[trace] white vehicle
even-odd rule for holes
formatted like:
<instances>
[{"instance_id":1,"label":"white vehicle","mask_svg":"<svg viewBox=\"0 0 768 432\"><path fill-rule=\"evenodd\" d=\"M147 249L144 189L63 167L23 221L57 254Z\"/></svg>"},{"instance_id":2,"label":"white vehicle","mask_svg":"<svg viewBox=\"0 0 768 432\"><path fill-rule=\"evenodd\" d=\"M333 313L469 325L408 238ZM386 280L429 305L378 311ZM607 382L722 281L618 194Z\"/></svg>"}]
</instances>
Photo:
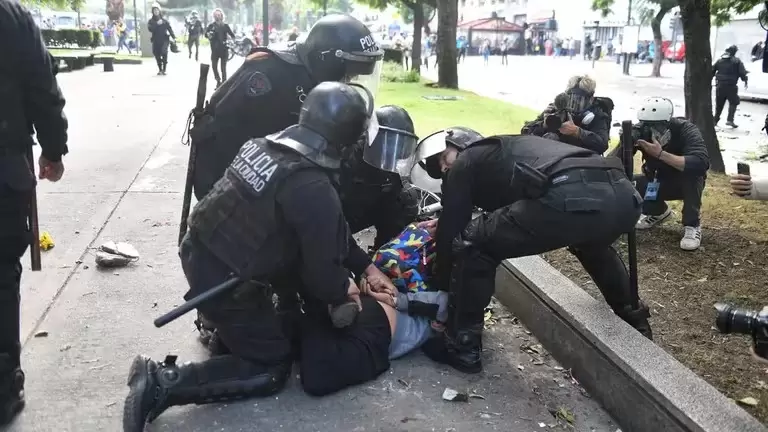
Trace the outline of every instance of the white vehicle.
<instances>
[{"instance_id":1,"label":"white vehicle","mask_svg":"<svg viewBox=\"0 0 768 432\"><path fill-rule=\"evenodd\" d=\"M739 94L742 99L763 100L768 100L768 73L763 73L762 68L762 60L754 61L742 59L748 72L748 88L744 89L744 83L739 79Z\"/></svg>"}]
</instances>

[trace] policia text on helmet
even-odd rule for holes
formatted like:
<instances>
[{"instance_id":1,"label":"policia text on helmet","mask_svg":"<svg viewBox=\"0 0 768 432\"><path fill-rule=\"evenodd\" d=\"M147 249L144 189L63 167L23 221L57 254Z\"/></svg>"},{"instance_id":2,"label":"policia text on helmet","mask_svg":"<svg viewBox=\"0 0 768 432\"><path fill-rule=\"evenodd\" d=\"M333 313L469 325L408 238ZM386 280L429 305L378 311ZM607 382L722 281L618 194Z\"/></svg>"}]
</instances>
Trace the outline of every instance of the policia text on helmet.
<instances>
[{"instance_id":1,"label":"policia text on helmet","mask_svg":"<svg viewBox=\"0 0 768 432\"><path fill-rule=\"evenodd\" d=\"M318 81L346 81L356 78L371 77L371 82L360 81L375 94L376 88L373 82L377 84L383 52L376 43L370 31L363 23L348 15L329 15L320 19L310 30L305 39L298 40L296 44L296 51L300 60L309 70L313 78Z\"/></svg>"}]
</instances>

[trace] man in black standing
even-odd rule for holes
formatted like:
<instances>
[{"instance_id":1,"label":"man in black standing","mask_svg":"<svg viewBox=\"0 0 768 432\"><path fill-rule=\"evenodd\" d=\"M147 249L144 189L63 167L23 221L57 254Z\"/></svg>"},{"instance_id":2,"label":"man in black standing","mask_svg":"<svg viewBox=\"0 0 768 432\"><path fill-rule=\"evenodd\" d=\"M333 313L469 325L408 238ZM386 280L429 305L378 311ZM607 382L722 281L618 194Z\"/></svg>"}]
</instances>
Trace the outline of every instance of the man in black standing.
<instances>
[{"instance_id":1,"label":"man in black standing","mask_svg":"<svg viewBox=\"0 0 768 432\"><path fill-rule=\"evenodd\" d=\"M187 32L187 41L189 53L190 60L192 56L192 47L195 46L195 60L198 61L199 47L199 40L203 30L201 21L198 16L198 11L193 11L188 18L186 22Z\"/></svg>"},{"instance_id":2,"label":"man in black standing","mask_svg":"<svg viewBox=\"0 0 768 432\"><path fill-rule=\"evenodd\" d=\"M29 11L17 2L9 0L0 0L0 39L13 42L0 45L0 98L3 102L0 108L0 425L8 423L24 406L24 374L20 366L20 283L22 268L20 260L31 241L39 241L30 236L27 226L30 194L36 184L29 157L34 143L31 134L35 132L43 152L39 159L39 178L56 182L63 176L64 168L61 158L67 151L67 120L63 113L65 101L58 86L55 76L57 70L53 59L45 48L40 32Z\"/></svg>"},{"instance_id":3,"label":"man in black standing","mask_svg":"<svg viewBox=\"0 0 768 432\"><path fill-rule=\"evenodd\" d=\"M211 60L214 76L217 82L217 89L227 78L227 74L228 48L226 44L227 37L236 38L229 25L224 22L224 14L222 10L218 8L213 11L214 22L209 25L206 30L206 37L210 40L211 54ZM219 73L218 67L219 63L221 68L221 76Z\"/></svg>"},{"instance_id":4,"label":"man in black standing","mask_svg":"<svg viewBox=\"0 0 768 432\"><path fill-rule=\"evenodd\" d=\"M716 80L716 105L714 117L715 125L719 122L721 114L727 100L729 105L726 125L735 128L739 127L734 122L734 118L737 107L740 102L737 85L740 78L743 82L746 90L748 81L747 72L743 63L736 55L738 48L735 44L726 49L724 54L717 61L713 66L713 76Z\"/></svg>"}]
</instances>

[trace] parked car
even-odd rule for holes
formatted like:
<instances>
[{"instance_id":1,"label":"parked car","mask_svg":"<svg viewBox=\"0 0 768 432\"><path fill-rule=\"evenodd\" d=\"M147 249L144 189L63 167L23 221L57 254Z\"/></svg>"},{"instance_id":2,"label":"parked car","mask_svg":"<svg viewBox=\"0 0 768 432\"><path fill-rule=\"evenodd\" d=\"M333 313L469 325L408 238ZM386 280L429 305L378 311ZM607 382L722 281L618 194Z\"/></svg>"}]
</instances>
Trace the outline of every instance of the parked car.
<instances>
[{"instance_id":1,"label":"parked car","mask_svg":"<svg viewBox=\"0 0 768 432\"><path fill-rule=\"evenodd\" d=\"M670 44L665 48L664 53L664 58L672 62L684 62L685 58L685 53L686 51L684 42L681 41L674 44Z\"/></svg>"}]
</instances>

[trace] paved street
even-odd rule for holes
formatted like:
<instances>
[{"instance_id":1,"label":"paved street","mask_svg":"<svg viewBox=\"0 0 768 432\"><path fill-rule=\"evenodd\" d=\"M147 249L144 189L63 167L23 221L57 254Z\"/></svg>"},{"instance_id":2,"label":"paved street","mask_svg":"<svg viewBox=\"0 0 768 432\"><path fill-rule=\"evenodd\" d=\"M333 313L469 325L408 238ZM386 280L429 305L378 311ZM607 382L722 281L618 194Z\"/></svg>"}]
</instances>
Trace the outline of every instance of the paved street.
<instances>
[{"instance_id":1,"label":"paved street","mask_svg":"<svg viewBox=\"0 0 768 432\"><path fill-rule=\"evenodd\" d=\"M625 120L636 120L636 111L645 97L660 96L671 99L675 106L675 115L684 117L685 109L683 87L684 64L665 63L662 68L662 78L650 78L651 64L631 65L632 76L623 76L619 65L605 61L596 62L593 70L592 63L578 58L529 56L509 56L509 66L501 65L501 57L491 57L488 67L483 65L482 57L469 57L459 65L459 82L460 88L490 97L504 100L540 111L559 93L564 91L568 78L574 75L588 73L597 80L597 95L611 97L616 105L613 115L614 124ZM724 126L725 112L718 132L727 170L735 172L737 160L754 157L767 152L768 138L761 130L768 109L768 105L744 101L739 106L735 120L740 127L734 130ZM754 163L753 173L768 173L768 166ZM436 80L436 70L431 67L426 76ZM619 131L615 128L611 135L617 138Z\"/></svg>"},{"instance_id":2,"label":"paved street","mask_svg":"<svg viewBox=\"0 0 768 432\"><path fill-rule=\"evenodd\" d=\"M67 172L59 183L42 182L38 190L41 231L51 232L57 247L43 254L43 272L32 273L26 256L22 292L23 364L27 374L27 409L7 430L17 432L55 431L82 432L120 431L127 369L135 353L146 353L160 360L166 353L179 353L181 361L205 358L197 343L191 315L161 329L153 328L152 319L178 304L187 288L177 259L176 238L188 149L179 143L188 111L194 102L197 66L180 55L172 55L166 77L157 77L151 59L141 66L116 65L114 74L103 73L98 66L60 76L61 86L68 100L66 111L70 121L70 154L65 159ZM618 426L546 355L534 355L521 351L520 344L537 342L499 308L495 315L501 319L490 327L485 347L486 371L470 377L432 364L419 353L397 362L381 379L319 400L304 395L294 379L278 397L234 403L170 409L147 429L155 431L440 431L546 431L555 421L551 413L563 407L574 414L576 431L615 432ZM94 265L94 249L107 240L128 241L142 254L140 262L119 270L101 271ZM465 403L444 402L440 396L446 387L482 395Z\"/></svg>"}]
</instances>

